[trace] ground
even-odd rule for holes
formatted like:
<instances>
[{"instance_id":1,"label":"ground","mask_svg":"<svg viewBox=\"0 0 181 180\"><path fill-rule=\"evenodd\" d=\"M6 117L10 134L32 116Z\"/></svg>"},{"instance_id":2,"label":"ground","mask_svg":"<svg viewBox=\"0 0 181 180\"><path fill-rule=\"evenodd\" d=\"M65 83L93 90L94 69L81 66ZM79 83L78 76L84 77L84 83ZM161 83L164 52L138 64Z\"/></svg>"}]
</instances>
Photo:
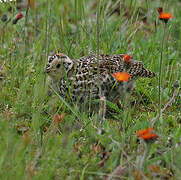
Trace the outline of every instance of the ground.
<instances>
[{"instance_id":1,"label":"ground","mask_svg":"<svg viewBox=\"0 0 181 180\"><path fill-rule=\"evenodd\" d=\"M108 1L90 0L83 1L77 0L61 0L48 1L40 0L36 3L32 0L29 7L25 4L17 9L15 4L10 3L0 3L0 14L1 18L0 25L0 105L0 175L1 179L58 179L132 179L136 180L145 179L179 179L181 175L181 150L180 146L181 140L181 98L179 85L181 82L180 60L181 36L180 26L181 14L181 4L180 0L170 1L129 0L125 1L112 0ZM107 102L107 113L104 121L97 114L82 113L78 106L74 106L54 92L49 96L48 79L44 71L48 55L54 52L60 51L75 59L88 54L91 50L95 52L98 50L106 54L129 54L135 58L142 61L145 67L156 73L158 77L151 79L140 79L136 81L136 87L130 97L125 100L119 108L115 102ZM159 79L161 54L163 59L161 92L162 98L162 108L167 108L155 122L153 131L157 134L158 138L146 141L136 135L137 130L151 128L154 118L158 116L159 98ZM173 15L166 25L158 17L158 7L163 7L163 11ZM23 16L16 21L17 15L21 12ZM13 8L9 10L10 4Z\"/></svg>"}]
</instances>

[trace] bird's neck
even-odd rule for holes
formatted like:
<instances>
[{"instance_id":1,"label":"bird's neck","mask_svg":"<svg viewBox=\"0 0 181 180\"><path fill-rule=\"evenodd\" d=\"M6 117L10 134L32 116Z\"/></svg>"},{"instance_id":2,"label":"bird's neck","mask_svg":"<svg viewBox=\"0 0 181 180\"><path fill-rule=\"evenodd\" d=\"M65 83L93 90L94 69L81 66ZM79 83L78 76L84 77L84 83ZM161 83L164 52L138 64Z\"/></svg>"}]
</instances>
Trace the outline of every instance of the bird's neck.
<instances>
[{"instance_id":1,"label":"bird's neck","mask_svg":"<svg viewBox=\"0 0 181 180\"><path fill-rule=\"evenodd\" d=\"M76 66L74 62L72 60L72 63L64 64L64 68L65 66L64 71L64 75L66 72L67 77L73 76L72 75L75 69L75 65Z\"/></svg>"}]
</instances>

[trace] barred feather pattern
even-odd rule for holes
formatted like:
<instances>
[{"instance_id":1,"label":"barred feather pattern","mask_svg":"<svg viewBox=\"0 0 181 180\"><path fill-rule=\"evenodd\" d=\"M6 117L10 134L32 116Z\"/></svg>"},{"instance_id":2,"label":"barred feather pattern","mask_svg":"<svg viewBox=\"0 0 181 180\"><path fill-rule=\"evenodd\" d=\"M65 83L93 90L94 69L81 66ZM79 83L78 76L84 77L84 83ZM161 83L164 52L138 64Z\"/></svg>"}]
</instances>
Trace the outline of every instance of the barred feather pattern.
<instances>
[{"instance_id":1,"label":"barred feather pattern","mask_svg":"<svg viewBox=\"0 0 181 180\"><path fill-rule=\"evenodd\" d=\"M123 96L125 91L131 89L134 85L134 80L140 77L144 77L151 78L155 76L155 73L143 67L142 62L131 58L129 63L124 61L124 54L114 55L108 55L102 54L98 57L92 54L87 56L82 57L79 59L70 59L67 55L61 54L55 54L57 55L49 56L45 72L52 78L51 82L52 86L56 87L61 96L66 97L71 97L73 100L84 101L89 98L97 99L101 96L105 96L108 100L112 100L119 97ZM119 82L111 75L117 72L127 72L130 76L129 82Z\"/></svg>"}]
</instances>

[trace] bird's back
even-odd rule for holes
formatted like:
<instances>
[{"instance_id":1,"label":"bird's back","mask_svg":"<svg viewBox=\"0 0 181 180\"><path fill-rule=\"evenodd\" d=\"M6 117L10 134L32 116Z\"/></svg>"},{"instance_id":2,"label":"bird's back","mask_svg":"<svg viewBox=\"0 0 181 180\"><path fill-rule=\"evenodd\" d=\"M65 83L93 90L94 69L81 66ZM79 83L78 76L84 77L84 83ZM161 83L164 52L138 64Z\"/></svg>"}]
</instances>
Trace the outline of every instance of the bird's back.
<instances>
[{"instance_id":1,"label":"bird's back","mask_svg":"<svg viewBox=\"0 0 181 180\"><path fill-rule=\"evenodd\" d=\"M98 72L101 74L107 74L111 73L110 74L118 72L127 72L130 76L130 80L133 79L140 77L146 77L150 78L155 76L155 73L151 72L151 71L144 68L142 62L140 61L138 61L132 58L128 62L124 60L124 54L114 55L107 55L101 54L98 59L96 55L93 55L85 56L77 60L76 60L78 65L77 70L77 71L80 75L81 73L83 74L88 72L92 72L93 73Z\"/></svg>"},{"instance_id":2,"label":"bird's back","mask_svg":"<svg viewBox=\"0 0 181 180\"><path fill-rule=\"evenodd\" d=\"M133 81L131 81L139 77L153 77L156 75L152 72L144 68L142 62L136 60L131 57L129 61L125 61L123 54L117 55L105 55L103 54L98 56L94 55L85 56L80 58L81 59L74 60L74 66L73 70L69 73L67 78L63 78L60 83L60 90L62 94L67 94L69 88L71 96L75 99L81 99L83 100L88 97L92 96L93 98L97 98L101 95L104 95L111 99L120 94L122 94L122 89L125 83L121 82L117 82L117 81L112 75L113 73L120 72L125 72L129 74L130 78L128 83L128 87Z\"/></svg>"}]
</instances>

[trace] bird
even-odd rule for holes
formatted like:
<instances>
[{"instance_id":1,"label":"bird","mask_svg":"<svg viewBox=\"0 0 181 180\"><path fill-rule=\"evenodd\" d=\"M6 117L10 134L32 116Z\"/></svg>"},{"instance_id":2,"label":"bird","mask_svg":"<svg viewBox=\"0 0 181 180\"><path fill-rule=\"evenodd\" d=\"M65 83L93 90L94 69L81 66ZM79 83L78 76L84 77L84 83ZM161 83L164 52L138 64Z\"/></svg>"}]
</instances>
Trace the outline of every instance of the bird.
<instances>
[{"instance_id":1,"label":"bird","mask_svg":"<svg viewBox=\"0 0 181 180\"><path fill-rule=\"evenodd\" d=\"M64 98L68 98L75 102L82 103L94 99L99 99L104 96L107 100L112 101L121 97L124 96L124 92L128 90L133 88L134 84L134 80L141 77L146 78L151 78L157 75L144 67L142 62L135 59L129 55L125 54L117 54L113 55L103 54L98 55L96 54L89 54L86 56L81 57L77 59L72 59L68 56L62 53L57 53L49 57L46 66L45 71L51 79L50 84L53 89L58 92L60 96ZM123 74L127 74L127 80L120 80L117 77L117 73Z\"/></svg>"}]
</instances>

